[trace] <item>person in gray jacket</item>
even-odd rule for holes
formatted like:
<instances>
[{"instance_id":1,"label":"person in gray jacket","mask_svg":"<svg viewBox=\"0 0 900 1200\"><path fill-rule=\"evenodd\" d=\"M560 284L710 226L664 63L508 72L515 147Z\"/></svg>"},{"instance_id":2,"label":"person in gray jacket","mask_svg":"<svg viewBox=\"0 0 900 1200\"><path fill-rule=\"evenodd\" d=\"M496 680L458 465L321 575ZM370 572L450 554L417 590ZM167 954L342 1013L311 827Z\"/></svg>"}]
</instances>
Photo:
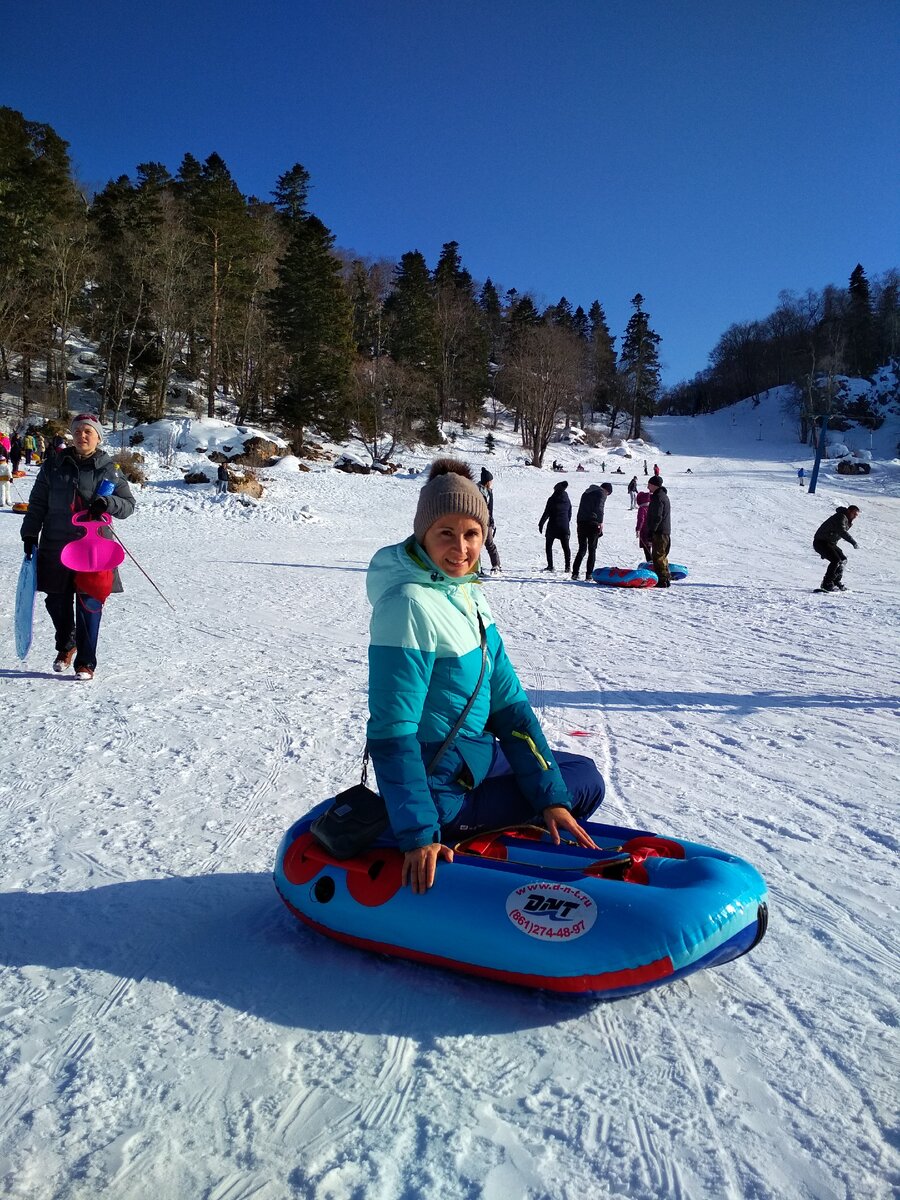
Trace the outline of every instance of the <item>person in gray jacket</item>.
<instances>
[{"instance_id":1,"label":"person in gray jacket","mask_svg":"<svg viewBox=\"0 0 900 1200\"><path fill-rule=\"evenodd\" d=\"M105 572L75 573L60 562L64 546L82 535L72 521L73 513L86 513L97 521L106 513L120 520L129 517L136 506L130 487L109 454L101 450L102 428L94 414L79 414L70 424L74 445L48 457L42 465L31 492L21 531L26 558L37 552L37 588L46 594L45 605L55 627L57 655L52 667L58 674L74 664L77 679L92 680L96 667L96 649L103 604L110 591L123 591L117 570L108 579ZM100 535L112 539L111 528L104 526Z\"/></svg>"},{"instance_id":2,"label":"person in gray jacket","mask_svg":"<svg viewBox=\"0 0 900 1200\"><path fill-rule=\"evenodd\" d=\"M838 507L833 515L820 525L814 536L813 548L820 557L826 560L829 564L819 590L826 592L847 590L842 581L843 572L846 556L838 546L838 540L847 540L856 550L857 544L849 531L860 510L856 505L845 507Z\"/></svg>"}]
</instances>

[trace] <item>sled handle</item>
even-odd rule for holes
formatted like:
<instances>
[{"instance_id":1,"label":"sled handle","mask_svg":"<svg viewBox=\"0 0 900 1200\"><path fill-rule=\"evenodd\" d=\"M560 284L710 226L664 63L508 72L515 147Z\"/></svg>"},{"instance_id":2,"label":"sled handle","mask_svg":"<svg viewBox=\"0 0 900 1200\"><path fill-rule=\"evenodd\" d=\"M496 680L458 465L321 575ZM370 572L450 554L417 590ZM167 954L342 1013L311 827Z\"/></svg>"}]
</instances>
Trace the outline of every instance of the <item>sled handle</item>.
<instances>
[{"instance_id":1,"label":"sled handle","mask_svg":"<svg viewBox=\"0 0 900 1200\"><path fill-rule=\"evenodd\" d=\"M87 511L82 512L77 512L72 515L72 523L78 526L83 526L89 524L95 524L100 523L108 526L112 524L113 517L108 513L101 514L99 518L92 518Z\"/></svg>"}]
</instances>

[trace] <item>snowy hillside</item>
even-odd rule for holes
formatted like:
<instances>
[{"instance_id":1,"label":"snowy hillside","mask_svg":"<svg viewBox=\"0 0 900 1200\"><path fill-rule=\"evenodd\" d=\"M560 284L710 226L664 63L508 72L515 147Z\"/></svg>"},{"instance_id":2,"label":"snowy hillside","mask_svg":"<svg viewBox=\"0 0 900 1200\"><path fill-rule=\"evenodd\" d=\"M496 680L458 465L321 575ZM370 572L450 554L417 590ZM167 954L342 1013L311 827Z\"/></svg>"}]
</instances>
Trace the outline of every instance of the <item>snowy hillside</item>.
<instances>
[{"instance_id":1,"label":"snowy hillside","mask_svg":"<svg viewBox=\"0 0 900 1200\"><path fill-rule=\"evenodd\" d=\"M404 470L392 476L263 468L262 503L183 484L178 456L169 467L147 446L149 479L120 535L178 610L174 616L129 561L122 567L126 593L107 602L96 679L88 685L51 674L51 623L39 606L34 647L25 665L14 658L10 622L20 551L18 518L0 513L0 671L5 729L0 815L0 1015L0 1178L4 1195L22 1200L189 1197L211 1200L517 1200L678 1197L682 1200L888 1200L900 1184L897 1144L898 911L896 806L900 712L898 669L900 472L890 420L874 436L873 474L843 479L826 463L815 497L797 487L796 468L812 464L774 397L706 417L657 419L649 433L673 503L673 559L690 565L691 577L664 593L611 591L543 574L538 519L558 474L527 468L511 436L499 432L497 454L485 456L484 432L459 436L456 453L494 472L501 575L485 585L509 650L553 745L594 755L609 785L604 818L716 844L749 859L767 876L772 902L769 935L750 956L642 996L605 1005L558 999L355 952L301 929L277 899L269 874L279 837L295 817L352 779L366 725L366 565L377 547L408 535L426 456L402 456ZM644 460L554 443L574 501L589 482L613 481L599 562L633 566L639 559L624 485ZM810 548L813 530L837 505L860 505L843 596L813 595L823 567Z\"/></svg>"}]
</instances>

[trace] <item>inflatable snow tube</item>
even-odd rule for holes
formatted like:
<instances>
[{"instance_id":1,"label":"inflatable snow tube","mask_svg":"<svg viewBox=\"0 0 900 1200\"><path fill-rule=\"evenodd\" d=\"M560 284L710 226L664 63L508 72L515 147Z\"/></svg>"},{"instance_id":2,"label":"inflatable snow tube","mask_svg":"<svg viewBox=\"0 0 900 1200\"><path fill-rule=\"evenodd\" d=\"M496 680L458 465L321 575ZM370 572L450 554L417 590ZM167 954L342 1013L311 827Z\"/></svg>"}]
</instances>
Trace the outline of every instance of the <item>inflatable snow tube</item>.
<instances>
[{"instance_id":1,"label":"inflatable snow tube","mask_svg":"<svg viewBox=\"0 0 900 1200\"><path fill-rule=\"evenodd\" d=\"M592 574L593 581L601 585L611 587L634 588L645 588L657 586L658 578L653 569L639 568L600 567L595 569Z\"/></svg>"},{"instance_id":2,"label":"inflatable snow tube","mask_svg":"<svg viewBox=\"0 0 900 1200\"><path fill-rule=\"evenodd\" d=\"M686 566L670 562L669 565L670 578L674 581L680 580L686 578L689 572ZM653 564L646 562L639 565L638 569L653 571Z\"/></svg>"},{"instance_id":3,"label":"inflatable snow tube","mask_svg":"<svg viewBox=\"0 0 900 1200\"><path fill-rule=\"evenodd\" d=\"M350 860L337 860L321 847L310 831L310 823L329 805L328 801L294 824L281 841L274 869L274 882L282 900L295 917L315 931L357 948L410 959L511 984L563 993L613 998L637 993L740 956L756 946L766 931L768 908L767 887L758 872L744 860L706 846L637 830L589 822L584 825L601 849L591 851L568 842L555 847L543 829L528 826L472 838L456 847L455 861L439 863L434 886L422 896L401 885L402 852L383 841Z\"/></svg>"}]
</instances>

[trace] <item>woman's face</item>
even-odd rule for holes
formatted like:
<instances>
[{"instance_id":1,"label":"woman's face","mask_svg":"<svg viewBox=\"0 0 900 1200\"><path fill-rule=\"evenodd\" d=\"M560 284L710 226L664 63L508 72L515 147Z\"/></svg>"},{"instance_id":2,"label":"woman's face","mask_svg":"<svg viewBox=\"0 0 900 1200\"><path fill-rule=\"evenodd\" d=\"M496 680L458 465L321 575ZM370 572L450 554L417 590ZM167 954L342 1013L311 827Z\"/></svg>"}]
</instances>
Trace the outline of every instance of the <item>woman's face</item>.
<instances>
[{"instance_id":1,"label":"woman's face","mask_svg":"<svg viewBox=\"0 0 900 1200\"><path fill-rule=\"evenodd\" d=\"M434 522L425 534L424 545L425 552L446 576L458 578L476 571L484 539L481 525L471 517L459 515L447 515Z\"/></svg>"},{"instance_id":2,"label":"woman's face","mask_svg":"<svg viewBox=\"0 0 900 1200\"><path fill-rule=\"evenodd\" d=\"M89 425L79 425L73 433L73 440L75 448L78 454L85 457L91 455L98 447L101 439L96 429Z\"/></svg>"}]
</instances>

